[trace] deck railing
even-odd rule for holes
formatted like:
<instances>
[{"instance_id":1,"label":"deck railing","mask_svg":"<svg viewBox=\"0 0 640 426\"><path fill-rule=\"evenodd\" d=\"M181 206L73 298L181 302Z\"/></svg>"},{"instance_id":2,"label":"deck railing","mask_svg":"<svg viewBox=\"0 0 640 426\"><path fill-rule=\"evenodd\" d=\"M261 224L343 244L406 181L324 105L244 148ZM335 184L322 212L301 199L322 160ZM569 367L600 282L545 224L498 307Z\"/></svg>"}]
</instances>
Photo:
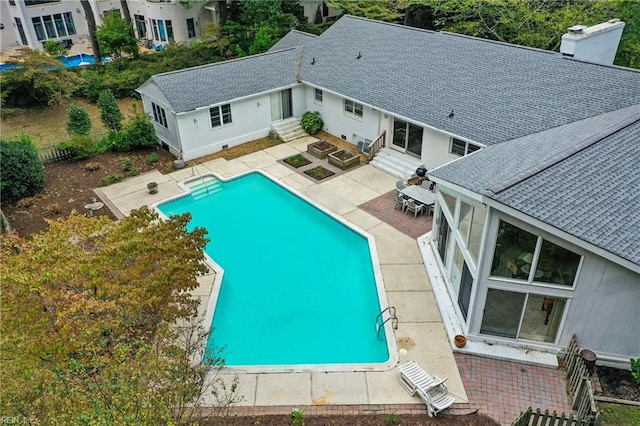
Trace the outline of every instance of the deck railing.
<instances>
[{"instance_id":1,"label":"deck railing","mask_svg":"<svg viewBox=\"0 0 640 426\"><path fill-rule=\"evenodd\" d=\"M591 419L579 418L572 414L568 415L564 414L557 414L556 412L550 413L546 410L542 413L540 409L533 410L530 406L526 411L522 412L518 418L512 423L512 426L590 426L594 424Z\"/></svg>"},{"instance_id":2,"label":"deck railing","mask_svg":"<svg viewBox=\"0 0 640 426\"><path fill-rule=\"evenodd\" d=\"M368 157L368 161L371 161L374 156L385 146L386 136L386 130L382 132L382 134L369 146Z\"/></svg>"}]
</instances>

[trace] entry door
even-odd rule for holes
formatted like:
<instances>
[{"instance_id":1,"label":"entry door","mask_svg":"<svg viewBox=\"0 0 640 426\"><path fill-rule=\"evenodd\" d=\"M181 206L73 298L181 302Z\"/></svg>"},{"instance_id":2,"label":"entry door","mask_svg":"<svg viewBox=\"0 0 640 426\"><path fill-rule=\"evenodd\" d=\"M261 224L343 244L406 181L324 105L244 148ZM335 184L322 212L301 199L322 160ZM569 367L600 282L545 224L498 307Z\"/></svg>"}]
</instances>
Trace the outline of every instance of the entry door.
<instances>
[{"instance_id":1,"label":"entry door","mask_svg":"<svg viewBox=\"0 0 640 426\"><path fill-rule=\"evenodd\" d=\"M286 89L281 92L282 100L282 120L287 118L292 117L292 89Z\"/></svg>"},{"instance_id":2,"label":"entry door","mask_svg":"<svg viewBox=\"0 0 640 426\"><path fill-rule=\"evenodd\" d=\"M402 152L411 154L418 157L421 157L422 142L423 134L423 128L399 119L394 118L393 131L392 146L396 149Z\"/></svg>"},{"instance_id":3,"label":"entry door","mask_svg":"<svg viewBox=\"0 0 640 426\"><path fill-rule=\"evenodd\" d=\"M292 117L292 94L291 89L287 89L277 93L270 94L271 118L272 121L276 121Z\"/></svg>"}]
</instances>

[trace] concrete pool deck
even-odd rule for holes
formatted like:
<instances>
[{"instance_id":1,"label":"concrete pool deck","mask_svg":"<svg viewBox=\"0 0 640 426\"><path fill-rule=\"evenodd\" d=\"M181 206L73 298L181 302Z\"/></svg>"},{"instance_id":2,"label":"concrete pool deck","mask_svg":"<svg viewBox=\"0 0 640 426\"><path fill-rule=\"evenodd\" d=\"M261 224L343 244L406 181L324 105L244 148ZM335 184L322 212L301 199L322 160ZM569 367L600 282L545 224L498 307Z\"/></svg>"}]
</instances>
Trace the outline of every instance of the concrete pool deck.
<instances>
[{"instance_id":1,"label":"concrete pool deck","mask_svg":"<svg viewBox=\"0 0 640 426\"><path fill-rule=\"evenodd\" d=\"M358 206L394 189L396 178L368 165L361 166L324 182L318 183L277 162L286 157L306 151L307 144L316 138L308 137L279 145L232 160L216 159L164 175L156 171L141 175L96 191L104 202L121 215L127 215L131 210L185 193L177 182L212 171L226 178L255 169L261 170L375 237L389 306L396 306L399 323L395 335L400 363L415 359L428 373L448 378L447 384L457 403L467 404L468 399L423 261L417 241L361 209ZM222 379L230 381L236 374L239 379L238 393L242 399L237 405L243 407L270 407L354 405L418 405L424 407L419 398L410 396L400 384L396 370L345 372L240 373L231 368L222 371ZM201 286L193 292L202 299L201 305L205 310L212 290L213 278L209 275L200 278ZM146 185L150 181L158 182L159 192L149 195Z\"/></svg>"}]
</instances>

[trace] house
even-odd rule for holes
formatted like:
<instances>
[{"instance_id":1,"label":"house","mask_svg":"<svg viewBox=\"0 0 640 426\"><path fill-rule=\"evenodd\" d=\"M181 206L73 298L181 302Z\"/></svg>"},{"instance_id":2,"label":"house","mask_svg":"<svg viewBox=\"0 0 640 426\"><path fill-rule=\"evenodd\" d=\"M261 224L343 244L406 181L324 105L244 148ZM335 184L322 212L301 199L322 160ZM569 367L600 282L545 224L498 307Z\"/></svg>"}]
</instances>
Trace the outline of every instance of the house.
<instances>
[{"instance_id":1,"label":"house","mask_svg":"<svg viewBox=\"0 0 640 426\"><path fill-rule=\"evenodd\" d=\"M0 2L3 29L2 34L2 49L22 45L35 50L42 50L44 43L50 39L67 45L80 44L89 36L87 21L80 0L9 0ZM175 0L127 0L127 4L137 39L148 40L154 45L165 45L171 42L187 41L200 35L206 22L220 22L220 11L215 0L207 4L195 1L190 3L188 7ZM90 0L96 24L101 25L104 14L113 11L123 15L121 0Z\"/></svg>"},{"instance_id":2,"label":"house","mask_svg":"<svg viewBox=\"0 0 640 426\"><path fill-rule=\"evenodd\" d=\"M424 241L425 263L434 288L442 288L438 301L449 332L467 334L470 348L505 347L557 354L576 332L581 344L596 352L602 361L623 362L640 353L637 329L640 321L640 174L637 170L640 120L640 71L613 66L608 58L583 45L600 45L603 39L618 41L624 24L615 19L594 30L574 28L561 54L443 32L433 32L344 15L319 37L292 31L265 54L153 76L138 89L162 144L185 161L265 136L300 117L306 111L320 111L326 131L353 143L384 138L387 143L370 164L406 179L420 165L426 165L438 189L433 232Z\"/></svg>"}]
</instances>

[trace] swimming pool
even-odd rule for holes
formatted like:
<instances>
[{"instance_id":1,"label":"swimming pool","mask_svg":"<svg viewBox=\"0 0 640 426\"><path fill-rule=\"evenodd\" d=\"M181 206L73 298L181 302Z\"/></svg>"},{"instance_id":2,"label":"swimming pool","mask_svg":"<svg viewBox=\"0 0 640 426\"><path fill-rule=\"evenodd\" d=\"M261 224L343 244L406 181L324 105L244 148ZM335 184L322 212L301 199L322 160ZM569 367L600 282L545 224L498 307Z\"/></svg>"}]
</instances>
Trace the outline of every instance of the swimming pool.
<instances>
[{"instance_id":1,"label":"swimming pool","mask_svg":"<svg viewBox=\"0 0 640 426\"><path fill-rule=\"evenodd\" d=\"M320 366L325 369L388 368L391 352L387 343L395 342L388 326L376 331L376 317L386 302L373 239L349 227L337 217L319 208L258 172L253 172L225 182L215 181L209 185L209 194L201 190L158 205L158 209L167 216L188 211L194 216L190 225L208 228L210 241L205 250L206 254L224 269L224 277L215 302L210 343L226 348L223 354L227 366L276 366L293 368Z\"/></svg>"},{"instance_id":2,"label":"swimming pool","mask_svg":"<svg viewBox=\"0 0 640 426\"><path fill-rule=\"evenodd\" d=\"M71 56L58 56L57 59L60 60L65 68L73 68L85 65L95 64L95 59L93 55L85 54L78 54ZM0 71L8 70L21 67L17 64L10 64L0 63ZM112 59L108 56L103 56L102 59L103 62L108 62Z\"/></svg>"}]
</instances>

